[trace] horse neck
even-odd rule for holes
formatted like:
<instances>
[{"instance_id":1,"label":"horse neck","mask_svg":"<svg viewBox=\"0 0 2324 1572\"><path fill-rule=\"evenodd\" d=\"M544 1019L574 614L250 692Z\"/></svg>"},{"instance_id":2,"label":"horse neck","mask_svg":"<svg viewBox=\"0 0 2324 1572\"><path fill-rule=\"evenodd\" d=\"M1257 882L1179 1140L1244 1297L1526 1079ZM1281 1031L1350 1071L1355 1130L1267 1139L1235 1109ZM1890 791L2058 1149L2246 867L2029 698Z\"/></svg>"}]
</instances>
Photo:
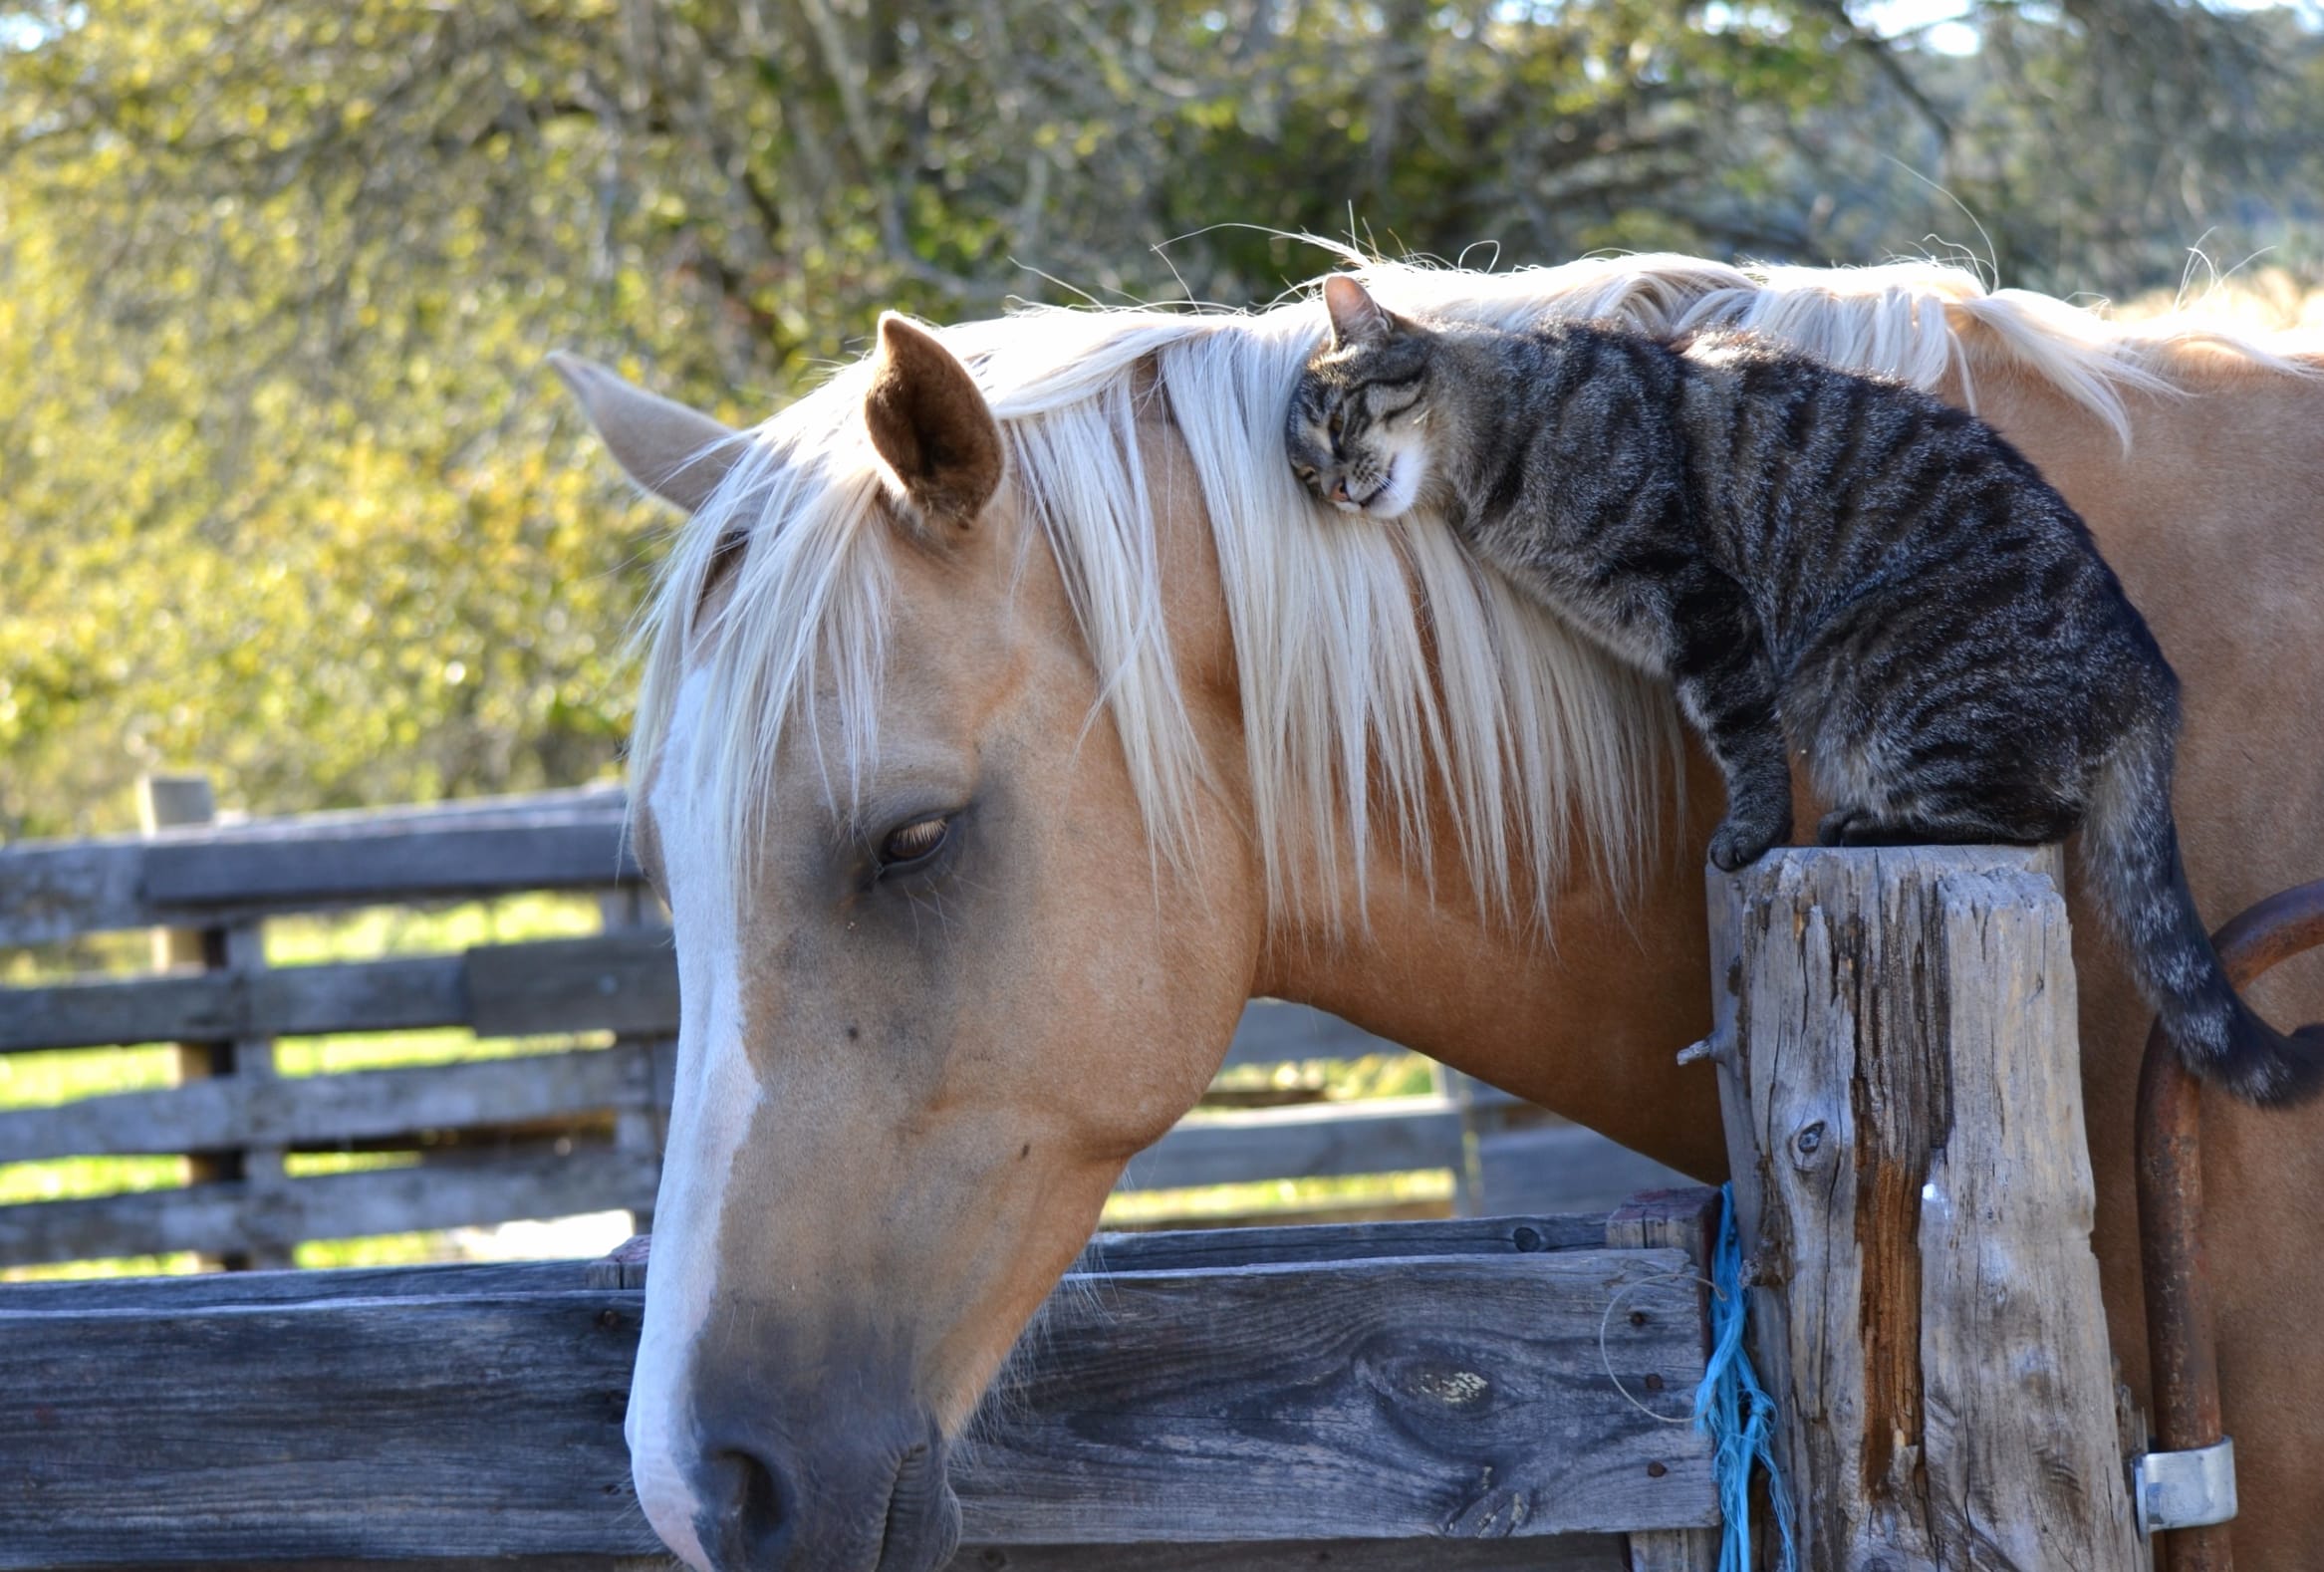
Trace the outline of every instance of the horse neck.
<instances>
[{"instance_id":1,"label":"horse neck","mask_svg":"<svg viewBox=\"0 0 2324 1572\"><path fill-rule=\"evenodd\" d=\"M1675 1055L1709 1029L1703 878L1691 857L1664 857L1632 889L1620 890L1584 863L1547 913L1547 928L1486 911L1461 878L1458 844L1444 825L1430 860L1434 883L1392 845L1377 847L1366 903L1277 924L1264 951L1255 991L1316 1006L1604 1133L1675 1168L1708 1179L1723 1176L1725 1163L1713 1077L1700 1065L1680 1068ZM1696 810L1677 845L1702 845L1720 800L1716 774L1690 749L1687 797Z\"/></svg>"}]
</instances>

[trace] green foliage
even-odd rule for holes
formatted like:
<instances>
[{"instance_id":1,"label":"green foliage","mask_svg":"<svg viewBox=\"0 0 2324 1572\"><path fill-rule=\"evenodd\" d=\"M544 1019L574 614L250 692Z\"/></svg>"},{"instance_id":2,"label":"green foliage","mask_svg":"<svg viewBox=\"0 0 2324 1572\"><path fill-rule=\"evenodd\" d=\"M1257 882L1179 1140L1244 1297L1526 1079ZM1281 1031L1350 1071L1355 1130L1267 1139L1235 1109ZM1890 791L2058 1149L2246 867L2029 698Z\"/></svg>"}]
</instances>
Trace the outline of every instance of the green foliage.
<instances>
[{"instance_id":1,"label":"green foliage","mask_svg":"<svg viewBox=\"0 0 2324 1572\"><path fill-rule=\"evenodd\" d=\"M999 310L1007 296L1263 299L1330 260L1271 231L1353 232L1385 249L1546 261L1600 245L1871 261L1940 232L1986 245L1924 173L1974 207L2011 282L2125 292L2174 280L2183 246L2213 225L2218 250L2292 240L2282 260L2313 265L2324 49L2287 11L2215 12L2183 0L2071 0L2061 8L1981 4L1982 51L1951 58L1865 31L1880 8L1834 0L130 0L0 4L0 835L126 828L138 769L195 763L217 774L225 799L265 812L572 783L613 766L631 702L622 639L662 538L540 372L545 350L571 345L730 418L754 418L861 342L881 306L942 317Z\"/></svg>"}]
</instances>

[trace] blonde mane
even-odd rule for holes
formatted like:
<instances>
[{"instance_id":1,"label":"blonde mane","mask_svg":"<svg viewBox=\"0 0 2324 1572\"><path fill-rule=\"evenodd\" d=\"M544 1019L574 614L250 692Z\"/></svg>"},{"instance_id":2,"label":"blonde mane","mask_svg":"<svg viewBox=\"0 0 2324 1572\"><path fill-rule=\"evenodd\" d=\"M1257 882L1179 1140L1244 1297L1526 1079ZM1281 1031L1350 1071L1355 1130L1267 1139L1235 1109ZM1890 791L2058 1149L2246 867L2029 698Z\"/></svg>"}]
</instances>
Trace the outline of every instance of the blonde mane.
<instances>
[{"instance_id":1,"label":"blonde mane","mask_svg":"<svg viewBox=\"0 0 2324 1572\"><path fill-rule=\"evenodd\" d=\"M1157 855L1175 861L1187 849L1204 770L1173 668L1137 403L1140 367L1151 363L1201 482L1236 647L1254 823L1274 915L1337 907L1349 880L1361 906L1371 853L1385 842L1426 856L1430 814L1448 812L1471 885L1495 915L1543 923L1579 841L1605 877L1626 886L1652 857L1680 738L1668 695L1573 636L1464 556L1447 530L1427 523L1359 529L1321 517L1282 457L1282 418L1297 372L1322 335L1323 312L1305 298L1254 313L1043 308L938 331L975 375L1001 424L1012 464L1073 601ZM868 369L860 362L746 435L728 475L680 536L640 635L648 652L633 750L634 774L658 753L689 650L705 650L703 789L722 807L726 852L747 861L784 730L820 691L837 707L830 736L810 727L822 790L850 800L874 756L891 579L876 504L885 483L860 415ZM2293 364L2257 342L2184 319L2127 328L2041 295L1987 290L1967 271L1922 262L1853 270L1737 266L1666 255L1594 259L1496 274L1372 261L1360 273L1392 309L1517 325L1549 316L1613 321L1664 337L1710 326L1756 331L1838 365L1974 395L1979 375L2005 368L2044 382L2128 438L2125 393L2170 393L2173 357L2201 344L2286 370ZM719 544L740 531L751 543L712 627L694 622Z\"/></svg>"}]
</instances>

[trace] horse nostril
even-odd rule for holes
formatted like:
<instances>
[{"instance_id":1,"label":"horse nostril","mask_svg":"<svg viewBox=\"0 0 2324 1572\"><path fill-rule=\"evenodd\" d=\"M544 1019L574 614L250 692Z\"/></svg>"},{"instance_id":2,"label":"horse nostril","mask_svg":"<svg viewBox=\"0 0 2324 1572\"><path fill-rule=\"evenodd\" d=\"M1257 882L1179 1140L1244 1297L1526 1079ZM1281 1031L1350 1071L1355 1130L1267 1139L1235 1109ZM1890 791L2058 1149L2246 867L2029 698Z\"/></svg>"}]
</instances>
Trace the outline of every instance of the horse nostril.
<instances>
[{"instance_id":1,"label":"horse nostril","mask_svg":"<svg viewBox=\"0 0 2324 1572\"><path fill-rule=\"evenodd\" d=\"M782 1476L771 1462L749 1451L729 1448L711 1452L703 1463L698 1480L703 1543L718 1568L774 1565L788 1547L793 1510Z\"/></svg>"}]
</instances>

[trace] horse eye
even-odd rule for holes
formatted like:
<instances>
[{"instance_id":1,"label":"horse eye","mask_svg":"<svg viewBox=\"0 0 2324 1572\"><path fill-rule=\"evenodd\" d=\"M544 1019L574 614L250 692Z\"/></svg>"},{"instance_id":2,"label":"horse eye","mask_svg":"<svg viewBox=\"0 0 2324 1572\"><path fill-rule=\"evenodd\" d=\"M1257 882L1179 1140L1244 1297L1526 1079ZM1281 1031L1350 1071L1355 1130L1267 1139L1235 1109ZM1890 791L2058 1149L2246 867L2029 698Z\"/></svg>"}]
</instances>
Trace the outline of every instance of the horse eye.
<instances>
[{"instance_id":1,"label":"horse eye","mask_svg":"<svg viewBox=\"0 0 2324 1572\"><path fill-rule=\"evenodd\" d=\"M921 861L931 856L944 845L949 829L949 820L939 816L913 822L892 832L881 845L880 862L883 869L895 869Z\"/></svg>"}]
</instances>

